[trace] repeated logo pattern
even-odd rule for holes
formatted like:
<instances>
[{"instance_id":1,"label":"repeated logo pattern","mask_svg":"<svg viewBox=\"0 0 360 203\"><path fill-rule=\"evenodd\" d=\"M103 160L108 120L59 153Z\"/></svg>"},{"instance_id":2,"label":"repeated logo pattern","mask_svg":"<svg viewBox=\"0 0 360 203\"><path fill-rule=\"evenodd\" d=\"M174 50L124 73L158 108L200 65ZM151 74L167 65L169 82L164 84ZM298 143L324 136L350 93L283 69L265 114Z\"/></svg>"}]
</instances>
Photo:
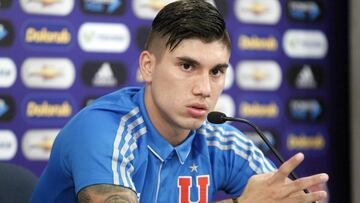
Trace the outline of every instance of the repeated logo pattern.
<instances>
[{"instance_id":1,"label":"repeated logo pattern","mask_svg":"<svg viewBox=\"0 0 360 203\"><path fill-rule=\"evenodd\" d=\"M29 161L38 161L41 165L35 167L41 168L48 158L52 143L59 129L79 110L98 97L127 85L143 85L143 81L138 71L138 54L144 47L150 28L151 21L160 9L174 0L80 0L22 0L16 1L0 0L0 160L11 160L18 156L23 165L29 165ZM289 156L297 151L315 152L319 157L326 156L329 144L328 120L331 116L328 111L329 76L332 66L329 62L329 51L332 45L328 27L330 22L325 1L321 0L218 0L208 1L214 5L224 14L232 41L232 54L226 78L224 91L217 103L216 110L225 112L228 116L243 117L254 121L266 130L266 135L282 152ZM242 126L238 126L241 130L245 130L258 146L266 152L268 151L252 132ZM181 189L186 200L187 186L180 182ZM311 127L316 127L317 131L310 131Z\"/></svg>"}]
</instances>

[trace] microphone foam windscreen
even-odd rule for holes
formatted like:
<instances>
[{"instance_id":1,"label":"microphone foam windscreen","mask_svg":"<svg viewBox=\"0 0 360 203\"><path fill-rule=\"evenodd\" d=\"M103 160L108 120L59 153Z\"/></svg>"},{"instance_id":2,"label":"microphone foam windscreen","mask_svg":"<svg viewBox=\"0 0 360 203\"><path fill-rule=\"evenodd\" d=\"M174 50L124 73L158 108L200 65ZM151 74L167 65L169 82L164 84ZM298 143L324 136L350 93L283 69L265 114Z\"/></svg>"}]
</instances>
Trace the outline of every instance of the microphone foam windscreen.
<instances>
[{"instance_id":1,"label":"microphone foam windscreen","mask_svg":"<svg viewBox=\"0 0 360 203\"><path fill-rule=\"evenodd\" d=\"M226 120L225 118L226 116L225 114L221 112L213 111L214 112L210 112L207 117L207 120L212 123L217 124L221 124L227 121Z\"/></svg>"}]
</instances>

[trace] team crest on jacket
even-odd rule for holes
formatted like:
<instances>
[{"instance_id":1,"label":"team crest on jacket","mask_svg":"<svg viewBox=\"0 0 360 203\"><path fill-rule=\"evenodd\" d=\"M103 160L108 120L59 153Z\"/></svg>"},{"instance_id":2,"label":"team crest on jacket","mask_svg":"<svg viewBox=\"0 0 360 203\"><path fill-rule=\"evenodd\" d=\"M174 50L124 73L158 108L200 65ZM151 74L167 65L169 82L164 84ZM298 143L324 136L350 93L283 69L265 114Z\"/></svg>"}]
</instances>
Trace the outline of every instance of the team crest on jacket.
<instances>
[{"instance_id":1,"label":"team crest on jacket","mask_svg":"<svg viewBox=\"0 0 360 203\"><path fill-rule=\"evenodd\" d=\"M192 176L179 176L178 179L179 197L179 203L188 203L193 202L190 200L191 194L191 190L193 178ZM200 176L196 176L196 185L198 193L198 200L194 202L201 203L207 203L208 201L208 190L210 183L209 178L210 180L209 175L202 175Z\"/></svg>"}]
</instances>

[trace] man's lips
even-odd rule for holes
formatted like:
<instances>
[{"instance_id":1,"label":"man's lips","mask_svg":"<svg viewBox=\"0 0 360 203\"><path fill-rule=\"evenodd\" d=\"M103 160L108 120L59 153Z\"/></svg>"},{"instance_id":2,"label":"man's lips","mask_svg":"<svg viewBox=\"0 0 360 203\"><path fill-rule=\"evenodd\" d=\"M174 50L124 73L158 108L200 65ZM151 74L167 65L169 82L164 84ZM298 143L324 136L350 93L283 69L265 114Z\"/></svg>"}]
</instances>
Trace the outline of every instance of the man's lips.
<instances>
[{"instance_id":1,"label":"man's lips","mask_svg":"<svg viewBox=\"0 0 360 203\"><path fill-rule=\"evenodd\" d=\"M193 104L188 106L187 107L187 111L191 116L196 117L202 117L206 115L208 110L208 107L206 105L202 104Z\"/></svg>"}]
</instances>

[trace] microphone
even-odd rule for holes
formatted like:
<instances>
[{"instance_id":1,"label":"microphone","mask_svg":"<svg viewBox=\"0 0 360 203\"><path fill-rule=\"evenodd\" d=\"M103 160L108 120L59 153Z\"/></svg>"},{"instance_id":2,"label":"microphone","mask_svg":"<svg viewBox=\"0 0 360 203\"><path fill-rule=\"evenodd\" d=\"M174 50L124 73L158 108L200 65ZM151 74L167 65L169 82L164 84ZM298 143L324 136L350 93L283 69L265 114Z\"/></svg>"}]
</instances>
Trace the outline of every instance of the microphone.
<instances>
[{"instance_id":1,"label":"microphone","mask_svg":"<svg viewBox=\"0 0 360 203\"><path fill-rule=\"evenodd\" d=\"M270 142L264 135L260 129L253 123L245 119L241 118L239 118L227 117L225 113L214 111L208 114L207 119L210 123L217 124L221 124L226 122L227 121L234 121L244 123L250 125L257 133L265 143L270 149L280 162L282 165L285 161L278 151L272 146ZM298 176L292 171L290 174L291 178L294 180L298 179ZM306 193L308 193L310 192L306 189L302 190Z\"/></svg>"}]
</instances>

